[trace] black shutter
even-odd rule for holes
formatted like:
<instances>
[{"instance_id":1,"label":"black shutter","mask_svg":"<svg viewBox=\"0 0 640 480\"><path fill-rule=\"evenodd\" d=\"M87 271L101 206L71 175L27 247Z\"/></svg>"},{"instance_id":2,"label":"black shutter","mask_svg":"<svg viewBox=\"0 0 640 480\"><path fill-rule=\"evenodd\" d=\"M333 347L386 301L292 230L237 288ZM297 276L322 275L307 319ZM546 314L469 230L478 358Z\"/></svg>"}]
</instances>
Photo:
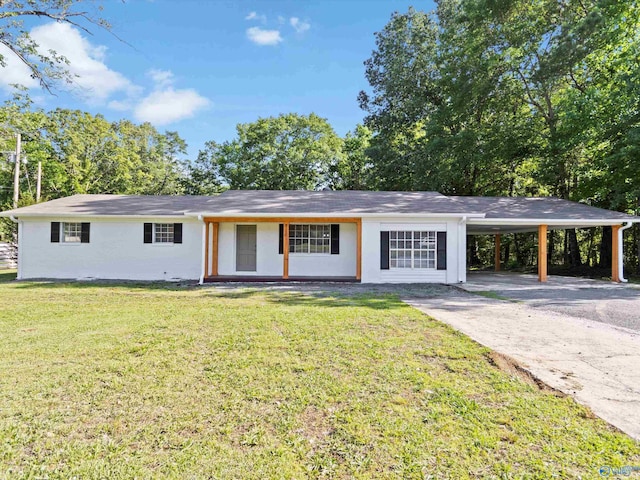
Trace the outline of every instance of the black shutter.
<instances>
[{"instance_id":1,"label":"black shutter","mask_svg":"<svg viewBox=\"0 0 640 480\"><path fill-rule=\"evenodd\" d=\"M51 222L51 234L50 239L51 243L59 243L60 241L60 222Z\"/></svg>"},{"instance_id":2,"label":"black shutter","mask_svg":"<svg viewBox=\"0 0 640 480\"><path fill-rule=\"evenodd\" d=\"M85 222L81 223L81 243L90 243L90 223L83 223Z\"/></svg>"},{"instance_id":3,"label":"black shutter","mask_svg":"<svg viewBox=\"0 0 640 480\"><path fill-rule=\"evenodd\" d=\"M331 247L330 245L331 250L331 254L340 254L340 224L331 224Z\"/></svg>"},{"instance_id":4,"label":"black shutter","mask_svg":"<svg viewBox=\"0 0 640 480\"><path fill-rule=\"evenodd\" d=\"M284 254L284 224L279 224L279 254Z\"/></svg>"},{"instance_id":5,"label":"black shutter","mask_svg":"<svg viewBox=\"0 0 640 480\"><path fill-rule=\"evenodd\" d=\"M437 232L437 270L447 270L447 249L446 245L447 241L447 232Z\"/></svg>"},{"instance_id":6,"label":"black shutter","mask_svg":"<svg viewBox=\"0 0 640 480\"><path fill-rule=\"evenodd\" d=\"M144 223L144 243L153 243L153 224L151 223Z\"/></svg>"},{"instance_id":7,"label":"black shutter","mask_svg":"<svg viewBox=\"0 0 640 480\"><path fill-rule=\"evenodd\" d=\"M389 270L389 231L380 231L380 268L384 270Z\"/></svg>"},{"instance_id":8,"label":"black shutter","mask_svg":"<svg viewBox=\"0 0 640 480\"><path fill-rule=\"evenodd\" d=\"M174 238L173 243L176 244L181 244L183 235L182 236L183 231L182 227L182 223L174 223Z\"/></svg>"}]
</instances>

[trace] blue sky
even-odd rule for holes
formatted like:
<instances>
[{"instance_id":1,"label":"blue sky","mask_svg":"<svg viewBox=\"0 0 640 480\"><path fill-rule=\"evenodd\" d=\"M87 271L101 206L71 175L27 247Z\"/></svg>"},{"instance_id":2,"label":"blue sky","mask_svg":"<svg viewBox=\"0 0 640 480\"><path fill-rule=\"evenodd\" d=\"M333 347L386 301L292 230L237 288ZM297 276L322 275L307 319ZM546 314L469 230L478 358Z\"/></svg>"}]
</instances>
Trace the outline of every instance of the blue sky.
<instances>
[{"instance_id":1,"label":"blue sky","mask_svg":"<svg viewBox=\"0 0 640 480\"><path fill-rule=\"evenodd\" d=\"M40 43L63 53L70 61L78 85L53 97L41 91L16 62L11 61L0 73L0 98L9 98L8 84L20 80L31 88L31 96L41 108L76 108L102 114L109 120L128 118L135 121L149 121L162 130L176 130L188 141L190 157L194 157L207 140L224 141L235 137L235 125L262 117L291 112L306 114L313 112L328 119L339 135L343 135L363 119L363 113L357 105L357 92L367 88L363 64L375 46L374 32L380 31L388 21L393 11L406 11L410 5L423 10L435 8L432 2L378 1L374 0L274 1L130 0L125 3L107 0L102 15L111 22L115 34L127 43L95 28L91 36L67 26L41 22L29 26L33 37Z\"/></svg>"}]
</instances>

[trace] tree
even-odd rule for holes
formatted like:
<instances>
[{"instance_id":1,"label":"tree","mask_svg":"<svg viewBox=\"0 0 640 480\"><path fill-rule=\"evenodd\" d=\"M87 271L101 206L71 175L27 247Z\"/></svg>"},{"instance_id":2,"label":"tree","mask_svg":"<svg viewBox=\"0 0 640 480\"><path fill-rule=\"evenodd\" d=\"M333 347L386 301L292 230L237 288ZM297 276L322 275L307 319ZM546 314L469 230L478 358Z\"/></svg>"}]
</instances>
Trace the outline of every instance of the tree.
<instances>
[{"instance_id":1,"label":"tree","mask_svg":"<svg viewBox=\"0 0 640 480\"><path fill-rule=\"evenodd\" d=\"M261 118L255 122L237 125L237 139L221 143L208 142L190 171L192 178L203 185L192 184L188 190L193 193L210 193L222 188L241 189L272 189L276 190L297 189L316 189L328 184L330 167L340 161L342 142L327 121L314 114L307 115L284 114L277 117Z\"/></svg>"},{"instance_id":2,"label":"tree","mask_svg":"<svg viewBox=\"0 0 640 480\"><path fill-rule=\"evenodd\" d=\"M370 149L373 173L379 178L380 188L433 189L448 193L484 195L552 195L633 213L640 200L638 177L640 78L638 64L640 37L640 8L637 3L606 0L527 1L463 0L440 0L436 11L428 14L411 9L405 14L396 13L376 38L376 49L365 65L371 91L360 93L360 103L367 113L365 123L374 131ZM569 229L565 241L565 262L577 266L582 262L577 233ZM608 236L604 234L602 252L607 251Z\"/></svg>"},{"instance_id":3,"label":"tree","mask_svg":"<svg viewBox=\"0 0 640 480\"><path fill-rule=\"evenodd\" d=\"M354 132L348 132L343 140L342 149L342 154L334 164L330 167L330 184L332 188L342 190L365 190L371 188L374 182L370 175L370 159L367 154L367 151L370 146L371 138L371 130L362 125L357 125Z\"/></svg>"},{"instance_id":4,"label":"tree","mask_svg":"<svg viewBox=\"0 0 640 480\"><path fill-rule=\"evenodd\" d=\"M58 82L72 83L74 78L68 70L68 61L65 57L54 51L42 51L29 34L24 25L25 20L34 19L47 19L71 25L89 33L89 27L94 26L110 31L111 27L105 19L79 7L88 3L82 0L1 0L0 5L0 45L5 46L5 51L0 50L0 69L7 68L7 56L13 56L28 67L31 77L39 82L42 88L50 92ZM97 13L103 8L98 4Z\"/></svg>"}]
</instances>

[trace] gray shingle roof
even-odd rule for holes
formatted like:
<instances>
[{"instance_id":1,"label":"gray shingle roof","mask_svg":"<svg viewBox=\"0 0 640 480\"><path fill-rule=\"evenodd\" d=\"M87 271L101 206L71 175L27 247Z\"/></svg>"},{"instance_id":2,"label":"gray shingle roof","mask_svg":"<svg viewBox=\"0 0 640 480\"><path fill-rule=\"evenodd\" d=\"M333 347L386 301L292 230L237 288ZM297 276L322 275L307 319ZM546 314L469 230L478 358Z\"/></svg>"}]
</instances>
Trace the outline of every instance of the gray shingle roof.
<instances>
[{"instance_id":1,"label":"gray shingle roof","mask_svg":"<svg viewBox=\"0 0 640 480\"><path fill-rule=\"evenodd\" d=\"M590 220L612 219L629 220L638 218L623 213L599 208L576 202L569 201L553 197L484 197L452 196L448 198L452 198L470 210L482 212L486 214L485 218L515 219Z\"/></svg>"},{"instance_id":2,"label":"gray shingle roof","mask_svg":"<svg viewBox=\"0 0 640 480\"><path fill-rule=\"evenodd\" d=\"M185 213L205 210L217 197L205 196L171 196L167 195L159 196L133 195L101 195L79 194L4 212L3 215L25 216L84 215L126 216L130 215L151 216L181 216Z\"/></svg>"},{"instance_id":3,"label":"gray shingle roof","mask_svg":"<svg viewBox=\"0 0 640 480\"><path fill-rule=\"evenodd\" d=\"M212 215L281 215L294 214L320 215L325 214L351 216L370 214L450 214L454 215L471 214L486 214L486 218L517 219L634 220L639 219L622 213L610 211L551 197L534 198L516 197L477 197L445 196L435 192L326 191L248 191L228 191L218 196L154 196L132 195L76 195L13 210L2 212L1 216L113 216L178 216L202 213Z\"/></svg>"},{"instance_id":4,"label":"gray shingle roof","mask_svg":"<svg viewBox=\"0 0 640 480\"><path fill-rule=\"evenodd\" d=\"M231 190L220 195L215 203L216 211L221 214L238 214L242 213L257 214L347 214L351 215L362 214L459 214L472 213L467 206L459 203L437 192L349 191L271 191Z\"/></svg>"}]
</instances>

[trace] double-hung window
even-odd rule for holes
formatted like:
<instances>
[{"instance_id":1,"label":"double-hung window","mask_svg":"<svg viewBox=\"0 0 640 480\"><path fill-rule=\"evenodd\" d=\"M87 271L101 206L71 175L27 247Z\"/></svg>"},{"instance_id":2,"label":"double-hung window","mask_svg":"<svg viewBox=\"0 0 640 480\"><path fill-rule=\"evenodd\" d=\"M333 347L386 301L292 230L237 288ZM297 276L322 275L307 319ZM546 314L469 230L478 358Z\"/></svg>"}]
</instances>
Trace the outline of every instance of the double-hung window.
<instances>
[{"instance_id":1,"label":"double-hung window","mask_svg":"<svg viewBox=\"0 0 640 480\"><path fill-rule=\"evenodd\" d=\"M331 254L331 224L291 224L289 231L289 253L322 254Z\"/></svg>"},{"instance_id":2,"label":"double-hung window","mask_svg":"<svg viewBox=\"0 0 640 480\"><path fill-rule=\"evenodd\" d=\"M82 223L78 222L63 222L62 241L65 243L80 243L82 240Z\"/></svg>"},{"instance_id":3,"label":"double-hung window","mask_svg":"<svg viewBox=\"0 0 640 480\"><path fill-rule=\"evenodd\" d=\"M437 241L436 232L432 231L389 231L389 268L417 269L436 269L437 247Z\"/></svg>"},{"instance_id":4,"label":"double-hung window","mask_svg":"<svg viewBox=\"0 0 640 480\"><path fill-rule=\"evenodd\" d=\"M143 241L147 244L158 244L162 245L181 244L183 237L183 232L182 223L144 223L144 232Z\"/></svg>"},{"instance_id":5,"label":"double-hung window","mask_svg":"<svg viewBox=\"0 0 640 480\"><path fill-rule=\"evenodd\" d=\"M154 243L174 243L174 223L154 223Z\"/></svg>"},{"instance_id":6,"label":"double-hung window","mask_svg":"<svg viewBox=\"0 0 640 480\"><path fill-rule=\"evenodd\" d=\"M51 222L50 239L51 243L75 244L86 243L90 243L90 223L86 222Z\"/></svg>"}]
</instances>

